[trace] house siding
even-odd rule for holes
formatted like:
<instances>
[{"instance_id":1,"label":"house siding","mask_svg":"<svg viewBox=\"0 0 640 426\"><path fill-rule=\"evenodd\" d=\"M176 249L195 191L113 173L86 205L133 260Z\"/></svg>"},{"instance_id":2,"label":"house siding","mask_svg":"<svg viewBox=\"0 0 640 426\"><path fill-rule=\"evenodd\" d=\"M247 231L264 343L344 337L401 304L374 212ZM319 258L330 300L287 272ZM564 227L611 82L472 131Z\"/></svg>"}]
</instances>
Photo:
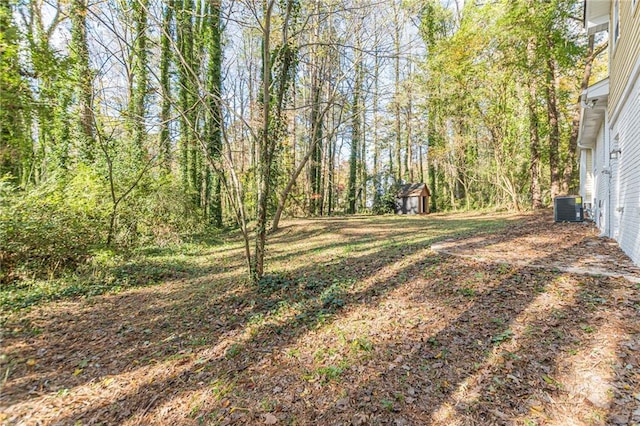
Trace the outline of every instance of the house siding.
<instances>
[{"instance_id":1,"label":"house siding","mask_svg":"<svg viewBox=\"0 0 640 426\"><path fill-rule=\"evenodd\" d=\"M621 101L623 96L627 81L631 78L632 72L638 61L640 52L639 48L640 44L640 6L636 5L635 10L632 11L632 2L620 0L620 36L615 46L610 42L610 72L609 114L611 115ZM611 16L613 16L613 0L611 3Z\"/></svg>"},{"instance_id":2,"label":"house siding","mask_svg":"<svg viewBox=\"0 0 640 426\"><path fill-rule=\"evenodd\" d=\"M594 195L593 187L594 189L593 182L593 150L586 150L585 153L586 158L585 159L586 164L585 189L585 201L589 203L593 203L593 193Z\"/></svg>"},{"instance_id":3,"label":"house siding","mask_svg":"<svg viewBox=\"0 0 640 426\"><path fill-rule=\"evenodd\" d=\"M594 212L596 224L603 234L608 234L608 229L607 217L609 205L609 197L610 175L607 170L608 160L608 150L604 124L600 129L597 139L594 156L594 185L595 189Z\"/></svg>"},{"instance_id":4,"label":"house siding","mask_svg":"<svg viewBox=\"0 0 640 426\"><path fill-rule=\"evenodd\" d=\"M609 91L603 127L597 136L593 150L594 218L602 234L616 239L622 249L635 263L640 265L640 4L633 9L631 0L609 1L610 31L616 32L615 18L619 16L619 39L610 41L609 61ZM587 173L589 169L585 152L581 166L585 167L584 182L587 183ZM615 4L619 4L619 15L613 13ZM595 4L596 0L590 0Z\"/></svg>"},{"instance_id":5,"label":"house siding","mask_svg":"<svg viewBox=\"0 0 640 426\"><path fill-rule=\"evenodd\" d=\"M620 107L620 113L613 125L613 134L617 140L613 148L621 151L617 160L612 160L612 166L616 166L613 175L616 179L614 224L615 228L614 236L618 241L621 247L635 263L640 263L640 79L636 79L629 95Z\"/></svg>"}]
</instances>

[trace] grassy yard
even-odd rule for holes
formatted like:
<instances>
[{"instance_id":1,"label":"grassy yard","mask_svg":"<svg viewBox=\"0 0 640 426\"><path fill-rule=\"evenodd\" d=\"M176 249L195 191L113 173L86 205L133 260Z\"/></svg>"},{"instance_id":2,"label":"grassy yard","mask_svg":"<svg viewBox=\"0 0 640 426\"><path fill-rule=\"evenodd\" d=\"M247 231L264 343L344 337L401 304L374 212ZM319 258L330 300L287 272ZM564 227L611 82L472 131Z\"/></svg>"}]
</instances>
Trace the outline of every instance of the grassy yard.
<instances>
[{"instance_id":1,"label":"grassy yard","mask_svg":"<svg viewBox=\"0 0 640 426\"><path fill-rule=\"evenodd\" d=\"M268 240L268 274L258 286L248 286L241 241L222 235L213 241L169 248L151 248L87 271L75 282L62 280L3 290L2 392L0 421L9 424L435 424L629 424L640 421L640 302L637 285L620 278L589 276L437 254L429 249L437 241L474 235L481 239L499 236L505 244L520 245L523 234L510 234L510 229L539 231L548 238L546 249L578 244L589 235L585 228L576 227L573 241L560 241L548 222L533 215L461 214L412 217L360 217L289 221Z\"/></svg>"}]
</instances>

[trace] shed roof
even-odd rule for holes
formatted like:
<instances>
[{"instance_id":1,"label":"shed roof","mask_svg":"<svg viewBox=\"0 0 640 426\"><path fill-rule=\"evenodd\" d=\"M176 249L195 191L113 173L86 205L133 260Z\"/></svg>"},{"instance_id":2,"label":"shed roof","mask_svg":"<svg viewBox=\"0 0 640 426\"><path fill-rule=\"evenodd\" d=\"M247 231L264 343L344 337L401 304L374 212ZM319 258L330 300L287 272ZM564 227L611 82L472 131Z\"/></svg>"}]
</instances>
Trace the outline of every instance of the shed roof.
<instances>
[{"instance_id":1,"label":"shed roof","mask_svg":"<svg viewBox=\"0 0 640 426\"><path fill-rule=\"evenodd\" d=\"M397 193L397 197L405 197L420 196L425 188L428 196L431 194L428 188L425 183L411 183L409 184L401 185Z\"/></svg>"}]
</instances>

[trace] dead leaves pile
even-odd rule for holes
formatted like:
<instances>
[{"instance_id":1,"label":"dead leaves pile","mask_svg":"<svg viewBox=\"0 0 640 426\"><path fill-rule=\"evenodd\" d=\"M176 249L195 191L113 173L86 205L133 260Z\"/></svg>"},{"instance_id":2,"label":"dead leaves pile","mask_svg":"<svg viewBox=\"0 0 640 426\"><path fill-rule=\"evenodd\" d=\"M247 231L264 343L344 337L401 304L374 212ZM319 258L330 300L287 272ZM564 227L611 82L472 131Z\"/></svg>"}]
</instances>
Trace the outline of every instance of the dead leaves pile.
<instances>
[{"instance_id":1,"label":"dead leaves pile","mask_svg":"<svg viewBox=\"0 0 640 426\"><path fill-rule=\"evenodd\" d=\"M581 244L606 267L634 269L614 247L594 238L592 228L577 224L555 225L544 216L524 216L504 229L487 231L480 221L474 232L469 218L454 215L413 218L380 218L292 223L285 233L274 235L270 244L274 277L267 288L239 285L236 278L225 278L228 272L112 295L46 305L11 317L5 325L1 363L3 378L0 422L7 424L386 424L397 425L514 424L640 424L640 298L638 285L622 278L572 274L553 269L558 265L579 262ZM442 239L455 231L456 220L475 236L454 240L479 258L441 255L429 251L435 237ZM504 262L506 254L552 266L543 268ZM220 264L238 263L237 254L215 254L208 260ZM503 221L500 215L481 219Z\"/></svg>"}]
</instances>

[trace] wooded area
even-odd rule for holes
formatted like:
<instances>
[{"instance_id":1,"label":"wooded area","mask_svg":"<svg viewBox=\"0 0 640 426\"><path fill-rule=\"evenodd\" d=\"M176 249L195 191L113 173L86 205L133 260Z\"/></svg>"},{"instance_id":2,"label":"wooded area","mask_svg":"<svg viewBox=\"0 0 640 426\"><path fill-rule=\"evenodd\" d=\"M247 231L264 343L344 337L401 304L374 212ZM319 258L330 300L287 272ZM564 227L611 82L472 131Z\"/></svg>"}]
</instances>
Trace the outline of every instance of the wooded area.
<instances>
[{"instance_id":1,"label":"wooded area","mask_svg":"<svg viewBox=\"0 0 640 426\"><path fill-rule=\"evenodd\" d=\"M0 3L0 279L6 282L37 276L52 276L65 267L80 264L90 256L151 244L168 245L189 236L231 227L241 230L249 273L255 282L264 274L265 237L270 230L277 230L280 217L392 212L395 185L425 181L431 190L431 211L501 207L519 209L548 205L554 195L569 192L576 184L577 101L581 86L588 82L595 49L582 33L582 1L572 0L509 0L478 2L328 0L199 1L191 0L12 0Z\"/></svg>"}]
</instances>

